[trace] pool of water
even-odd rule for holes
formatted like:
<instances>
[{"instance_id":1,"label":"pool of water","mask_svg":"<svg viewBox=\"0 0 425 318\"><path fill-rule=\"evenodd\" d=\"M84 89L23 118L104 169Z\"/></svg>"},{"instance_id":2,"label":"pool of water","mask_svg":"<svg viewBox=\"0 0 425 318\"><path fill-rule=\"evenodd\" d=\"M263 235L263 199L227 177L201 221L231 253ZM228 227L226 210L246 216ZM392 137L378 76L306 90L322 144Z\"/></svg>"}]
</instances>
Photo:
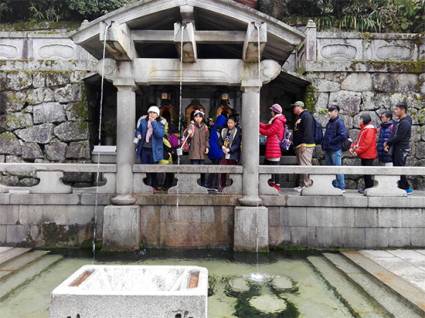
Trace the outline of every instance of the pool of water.
<instances>
[{"instance_id":1,"label":"pool of water","mask_svg":"<svg viewBox=\"0 0 425 318\"><path fill-rule=\"evenodd\" d=\"M278 292L268 284L249 283L250 289L240 294L234 292L229 286L236 278L245 277L257 271L255 259L250 256L218 255L205 254L173 255L169 252L155 252L155 254L148 254L129 257L117 256L99 257L95 264L132 264L155 265L191 265L202 266L208 269L210 278L209 301L209 318L262 317L276 317L337 318L352 317L348 310L315 272L304 256L284 256L278 253L273 253L260 258L259 271L270 277L279 277L289 278L294 288L284 292ZM51 291L70 275L83 265L93 263L92 258L81 256L68 256L47 270L16 290L0 303L0 318L47 318ZM265 301L270 301L270 309L274 306L273 302L285 301L287 305L286 309L272 314L261 314L257 311L252 309L252 302L261 295Z\"/></svg>"}]
</instances>

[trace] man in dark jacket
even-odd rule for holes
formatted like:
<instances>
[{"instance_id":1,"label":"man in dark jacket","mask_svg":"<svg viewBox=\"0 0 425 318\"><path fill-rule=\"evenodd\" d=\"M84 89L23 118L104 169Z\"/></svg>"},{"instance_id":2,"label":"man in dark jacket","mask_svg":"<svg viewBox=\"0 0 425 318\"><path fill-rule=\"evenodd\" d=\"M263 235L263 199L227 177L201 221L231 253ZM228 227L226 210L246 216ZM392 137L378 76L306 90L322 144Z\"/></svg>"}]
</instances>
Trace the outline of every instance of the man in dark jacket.
<instances>
[{"instance_id":1,"label":"man in dark jacket","mask_svg":"<svg viewBox=\"0 0 425 318\"><path fill-rule=\"evenodd\" d=\"M293 142L296 154L298 164L304 166L311 166L313 153L315 146L314 132L315 128L315 122L312 114L304 109L304 104L302 101L298 101L292 105L293 112L297 117L294 128L293 138ZM300 176L299 187L296 188L297 191L301 192L303 188L308 187L312 185L312 181L310 179L308 174Z\"/></svg>"},{"instance_id":2,"label":"man in dark jacket","mask_svg":"<svg viewBox=\"0 0 425 318\"><path fill-rule=\"evenodd\" d=\"M343 142L347 139L347 131L343 120L339 116L340 107L337 105L329 105L328 109L328 113L330 118L326 126L326 129L322 143L322 149L325 151L326 165L341 166L342 164L342 146ZM345 179L343 174L337 174L333 184L335 187L345 191Z\"/></svg>"},{"instance_id":3,"label":"man in dark jacket","mask_svg":"<svg viewBox=\"0 0 425 318\"><path fill-rule=\"evenodd\" d=\"M382 113L380 117L381 119L381 123L379 131L379 136L377 146L378 158L380 163L386 166L393 166L392 153L386 149L384 145L393 135L396 127L392 119L392 112L387 110Z\"/></svg>"},{"instance_id":4,"label":"man in dark jacket","mask_svg":"<svg viewBox=\"0 0 425 318\"><path fill-rule=\"evenodd\" d=\"M407 114L408 108L407 104L405 102L401 102L396 105L394 111L395 115L399 120L395 129L394 135L385 143L385 148L393 150L392 151L393 166L405 166L407 158L410 152L410 145L412 122L412 118ZM399 183L399 188L406 190L407 194L411 194L413 191L409 184L406 176L401 176Z\"/></svg>"}]
</instances>

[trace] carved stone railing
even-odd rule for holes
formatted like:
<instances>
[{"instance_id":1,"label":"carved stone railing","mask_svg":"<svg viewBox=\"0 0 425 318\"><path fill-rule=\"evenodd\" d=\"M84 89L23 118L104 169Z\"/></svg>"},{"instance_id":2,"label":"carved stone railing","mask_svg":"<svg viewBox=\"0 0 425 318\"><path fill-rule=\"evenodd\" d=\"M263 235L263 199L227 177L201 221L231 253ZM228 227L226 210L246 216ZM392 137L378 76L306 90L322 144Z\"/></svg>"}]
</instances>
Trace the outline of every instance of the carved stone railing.
<instances>
[{"instance_id":1,"label":"carved stone railing","mask_svg":"<svg viewBox=\"0 0 425 318\"><path fill-rule=\"evenodd\" d=\"M372 166L368 167L364 166L307 166L261 166L259 170L260 172L260 194L279 194L277 190L272 190L267 182L271 178L271 174L309 174L313 182L312 186L303 190L301 194L307 196L334 196L343 195L342 190L333 187L332 182L335 178L335 174L354 175L370 175L374 176L375 186L366 190L364 195L374 197L388 197L407 196L406 192L398 187L398 183L400 175L417 176L421 176L425 175L425 167L392 167Z\"/></svg>"},{"instance_id":2,"label":"carved stone railing","mask_svg":"<svg viewBox=\"0 0 425 318\"><path fill-rule=\"evenodd\" d=\"M349 32L317 32L315 24L311 21L306 25L306 36L303 45L299 46L297 53L297 68L303 72L340 72L344 71L353 72L384 72L407 73L419 73L423 72L423 66L419 63L425 59L425 35L417 33L371 33Z\"/></svg>"},{"instance_id":3,"label":"carved stone railing","mask_svg":"<svg viewBox=\"0 0 425 318\"><path fill-rule=\"evenodd\" d=\"M116 193L116 164L98 164L50 163L0 163L0 172L15 174L32 174L39 180L39 184L29 187L16 187L0 185L0 192L39 193L53 194L60 193L91 193L95 192L112 194ZM289 165L285 166L259 166L259 195L279 195L283 193L268 185L268 181L272 174L292 175L309 174L313 182L312 186L303 190L301 196L339 196L343 195L342 191L332 186L332 182L335 178L335 174L356 175L374 175L375 186L366 190L365 195L371 197L399 197L406 196L406 192L398 188L398 182L400 175L417 176L425 176L425 167L379 167L343 166L339 167L331 166L298 166ZM172 173L176 181L176 185L167 190L169 194L205 194L209 191L198 183L202 174L227 174L232 183L224 188L221 194L233 194L240 195L242 191L242 166L202 165L133 165L133 192L149 194L154 192L152 187L145 184L144 180L148 173ZM62 179L65 173L96 173L98 170L101 176L102 185L81 188L73 187L64 183Z\"/></svg>"},{"instance_id":4,"label":"carved stone railing","mask_svg":"<svg viewBox=\"0 0 425 318\"><path fill-rule=\"evenodd\" d=\"M102 181L104 184L97 187L98 193L115 193L115 188L116 182L115 178L116 168L115 164L102 164L98 166L97 164L84 164L40 163L2 163L0 166L0 172L14 174L14 173L35 175L35 178L39 179L39 183L31 187L17 186L12 186L0 185L0 192L4 193L7 192L46 193L53 193L92 192L96 191L96 186L81 188L74 188L69 185L64 184L62 180L65 172L84 173L95 173L99 170L102 175Z\"/></svg>"},{"instance_id":5,"label":"carved stone railing","mask_svg":"<svg viewBox=\"0 0 425 318\"><path fill-rule=\"evenodd\" d=\"M175 186L168 189L168 193L178 194L189 193L199 194L208 193L207 188L201 186L197 181L201 179L201 174L228 174L228 177L231 181L231 185L224 188L222 194L238 194L242 193L242 166L205 165L134 165L133 169L134 175L134 184L133 188L135 193L140 193L153 192L153 188L143 183L147 173L173 173L177 183Z\"/></svg>"}]
</instances>

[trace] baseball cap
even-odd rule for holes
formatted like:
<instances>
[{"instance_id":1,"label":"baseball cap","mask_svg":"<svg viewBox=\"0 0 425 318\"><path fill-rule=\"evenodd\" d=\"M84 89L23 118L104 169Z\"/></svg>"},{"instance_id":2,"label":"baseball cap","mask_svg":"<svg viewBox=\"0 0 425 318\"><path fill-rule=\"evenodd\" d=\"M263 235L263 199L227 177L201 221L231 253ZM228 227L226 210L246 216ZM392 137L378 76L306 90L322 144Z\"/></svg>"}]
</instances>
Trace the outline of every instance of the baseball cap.
<instances>
[{"instance_id":1,"label":"baseball cap","mask_svg":"<svg viewBox=\"0 0 425 318\"><path fill-rule=\"evenodd\" d=\"M304 108L305 106L304 102L300 101L296 101L295 103L290 106L295 107L300 107Z\"/></svg>"}]
</instances>

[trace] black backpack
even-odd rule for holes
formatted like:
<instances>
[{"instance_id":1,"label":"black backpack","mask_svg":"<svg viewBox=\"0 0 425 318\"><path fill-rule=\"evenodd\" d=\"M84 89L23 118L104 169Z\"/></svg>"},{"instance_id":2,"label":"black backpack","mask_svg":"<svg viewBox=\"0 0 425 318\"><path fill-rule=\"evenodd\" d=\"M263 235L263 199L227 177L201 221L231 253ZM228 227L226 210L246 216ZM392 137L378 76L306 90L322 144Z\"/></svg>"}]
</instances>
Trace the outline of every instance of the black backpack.
<instances>
[{"instance_id":1,"label":"black backpack","mask_svg":"<svg viewBox=\"0 0 425 318\"><path fill-rule=\"evenodd\" d=\"M314 129L314 141L316 145L318 145L322 144L323 138L323 129L320 123L315 119L313 115L312 114L313 119Z\"/></svg>"},{"instance_id":2,"label":"black backpack","mask_svg":"<svg viewBox=\"0 0 425 318\"><path fill-rule=\"evenodd\" d=\"M343 152L348 151L351 147L353 141L349 136L348 131L345 127L345 138L343 142L341 144L341 149ZM339 126L342 120L343 119L339 119L338 122Z\"/></svg>"}]
</instances>

